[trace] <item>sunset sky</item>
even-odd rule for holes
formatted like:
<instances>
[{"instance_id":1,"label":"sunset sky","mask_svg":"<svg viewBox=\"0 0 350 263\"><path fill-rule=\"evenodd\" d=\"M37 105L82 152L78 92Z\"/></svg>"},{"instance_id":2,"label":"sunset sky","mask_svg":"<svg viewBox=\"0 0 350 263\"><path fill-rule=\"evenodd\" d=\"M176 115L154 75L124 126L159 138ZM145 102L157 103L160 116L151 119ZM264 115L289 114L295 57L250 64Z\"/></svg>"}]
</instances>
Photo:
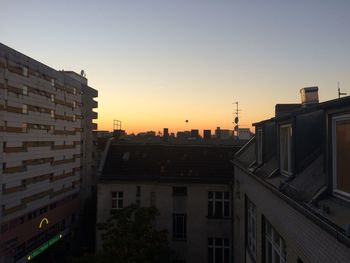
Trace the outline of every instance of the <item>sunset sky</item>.
<instances>
[{"instance_id":1,"label":"sunset sky","mask_svg":"<svg viewBox=\"0 0 350 263\"><path fill-rule=\"evenodd\" d=\"M76 71L85 70L91 87L99 91L98 125L100 130L112 130L113 119L122 120L122 127L129 133L150 130L160 131L167 126L171 132L187 129L214 129L218 126L232 129L234 102L239 100L241 112L241 127L251 127L252 122L272 117L276 103L291 103L300 101L299 88L318 85L320 101L337 98L337 81L344 92L350 93L350 1L340 0L328 1L287 1L165 0L83 1L1 0L0 42L58 70L63 69Z\"/></svg>"}]
</instances>

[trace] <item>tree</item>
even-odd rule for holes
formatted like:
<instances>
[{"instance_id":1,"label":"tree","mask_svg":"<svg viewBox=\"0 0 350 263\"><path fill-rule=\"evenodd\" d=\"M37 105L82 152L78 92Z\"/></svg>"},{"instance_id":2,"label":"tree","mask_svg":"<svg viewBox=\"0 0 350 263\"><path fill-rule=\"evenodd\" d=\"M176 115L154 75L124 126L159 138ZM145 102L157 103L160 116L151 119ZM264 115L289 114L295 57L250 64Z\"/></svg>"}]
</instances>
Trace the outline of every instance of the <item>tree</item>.
<instances>
[{"instance_id":1,"label":"tree","mask_svg":"<svg viewBox=\"0 0 350 263\"><path fill-rule=\"evenodd\" d=\"M99 262L102 263L157 263L170 262L174 261L174 257L168 245L168 234L166 230L157 231L154 226L156 216L158 213L156 207L140 208L134 204L123 209L117 210L113 210L111 216L106 223L102 223L98 227L102 232L103 250L95 255L86 255L82 258L76 259L72 262L81 263Z\"/></svg>"}]
</instances>

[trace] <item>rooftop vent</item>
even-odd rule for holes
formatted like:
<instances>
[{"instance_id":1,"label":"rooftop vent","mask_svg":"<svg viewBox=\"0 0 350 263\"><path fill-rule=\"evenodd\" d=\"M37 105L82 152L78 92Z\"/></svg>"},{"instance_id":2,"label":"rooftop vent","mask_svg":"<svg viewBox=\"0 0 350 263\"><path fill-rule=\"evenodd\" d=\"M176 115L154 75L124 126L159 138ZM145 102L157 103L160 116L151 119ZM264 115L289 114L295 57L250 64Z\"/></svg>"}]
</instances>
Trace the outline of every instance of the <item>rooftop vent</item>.
<instances>
[{"instance_id":1,"label":"rooftop vent","mask_svg":"<svg viewBox=\"0 0 350 263\"><path fill-rule=\"evenodd\" d=\"M318 93L318 87L316 86L312 87L307 87L303 88L300 90L301 98L301 102L303 106L307 106L309 105L316 104L319 102Z\"/></svg>"}]
</instances>

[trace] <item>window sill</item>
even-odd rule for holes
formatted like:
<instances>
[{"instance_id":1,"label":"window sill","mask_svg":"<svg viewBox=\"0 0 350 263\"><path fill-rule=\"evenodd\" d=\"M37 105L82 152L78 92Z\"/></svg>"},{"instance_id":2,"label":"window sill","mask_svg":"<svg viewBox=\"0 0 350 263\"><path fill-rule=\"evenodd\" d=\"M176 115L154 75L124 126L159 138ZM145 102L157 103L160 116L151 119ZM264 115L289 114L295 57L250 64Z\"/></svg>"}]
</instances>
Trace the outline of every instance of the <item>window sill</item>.
<instances>
[{"instance_id":1,"label":"window sill","mask_svg":"<svg viewBox=\"0 0 350 263\"><path fill-rule=\"evenodd\" d=\"M227 220L231 220L232 218L233 217L229 217L217 216L206 216L207 219L212 219Z\"/></svg>"},{"instance_id":2,"label":"window sill","mask_svg":"<svg viewBox=\"0 0 350 263\"><path fill-rule=\"evenodd\" d=\"M172 241L179 242L187 242L187 239L185 238L174 238L173 236Z\"/></svg>"}]
</instances>

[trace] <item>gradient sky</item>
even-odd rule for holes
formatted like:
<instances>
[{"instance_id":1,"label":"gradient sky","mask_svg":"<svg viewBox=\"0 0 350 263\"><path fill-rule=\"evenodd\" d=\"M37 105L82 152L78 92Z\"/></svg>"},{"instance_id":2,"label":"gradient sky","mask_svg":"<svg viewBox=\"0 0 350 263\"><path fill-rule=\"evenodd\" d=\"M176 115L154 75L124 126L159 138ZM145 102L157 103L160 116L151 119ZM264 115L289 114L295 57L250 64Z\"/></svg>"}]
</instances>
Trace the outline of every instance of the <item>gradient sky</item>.
<instances>
[{"instance_id":1,"label":"gradient sky","mask_svg":"<svg viewBox=\"0 0 350 263\"><path fill-rule=\"evenodd\" d=\"M122 120L122 128L130 132L150 130L160 131L167 126L171 132L187 129L213 129L217 126L232 129L234 102L239 100L241 110L241 127L251 127L251 123L272 117L276 103L291 103L300 101L299 88L317 85L321 101L337 98L337 81L344 92L350 93L350 0L281 1L169 0L79 1L1 0L0 42L56 69L74 70L79 73L82 68L86 71L90 86L99 91L98 125L101 130L112 130L113 119Z\"/></svg>"}]
</instances>

